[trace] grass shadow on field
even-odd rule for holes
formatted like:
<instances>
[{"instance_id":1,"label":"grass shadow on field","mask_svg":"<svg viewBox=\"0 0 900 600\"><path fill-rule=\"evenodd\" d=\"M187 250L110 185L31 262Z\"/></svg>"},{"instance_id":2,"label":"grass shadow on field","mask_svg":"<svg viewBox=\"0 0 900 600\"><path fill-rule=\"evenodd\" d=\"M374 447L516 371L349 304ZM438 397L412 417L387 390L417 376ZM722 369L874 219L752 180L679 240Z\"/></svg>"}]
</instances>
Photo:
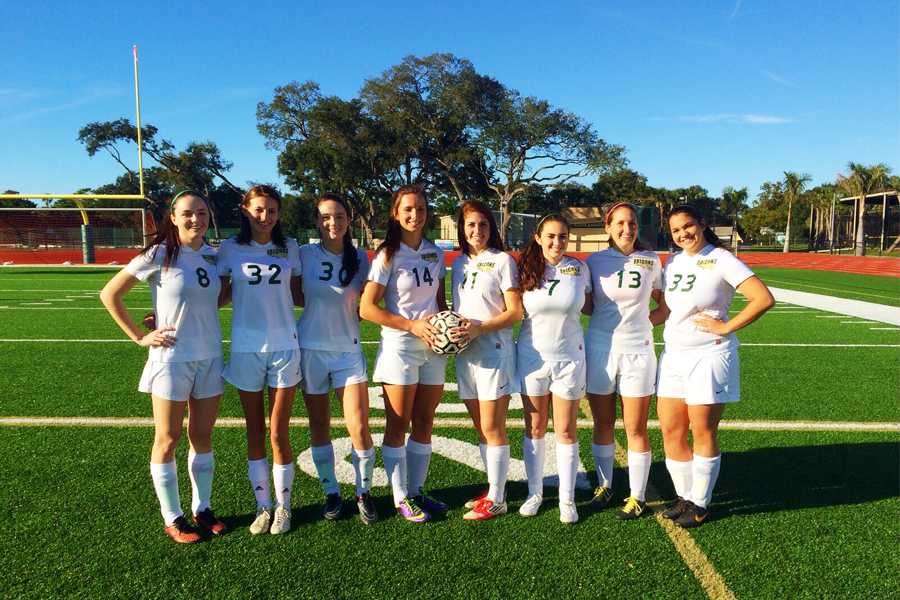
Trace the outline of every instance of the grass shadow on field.
<instances>
[{"instance_id":1,"label":"grass shadow on field","mask_svg":"<svg viewBox=\"0 0 900 600\"><path fill-rule=\"evenodd\" d=\"M723 455L722 469L716 488L714 504L720 516L743 515L863 503L896 497L900 488L900 445L890 442L838 444L818 446L776 447L760 448ZM664 479L668 479L665 473L659 473Z\"/></svg>"}]
</instances>

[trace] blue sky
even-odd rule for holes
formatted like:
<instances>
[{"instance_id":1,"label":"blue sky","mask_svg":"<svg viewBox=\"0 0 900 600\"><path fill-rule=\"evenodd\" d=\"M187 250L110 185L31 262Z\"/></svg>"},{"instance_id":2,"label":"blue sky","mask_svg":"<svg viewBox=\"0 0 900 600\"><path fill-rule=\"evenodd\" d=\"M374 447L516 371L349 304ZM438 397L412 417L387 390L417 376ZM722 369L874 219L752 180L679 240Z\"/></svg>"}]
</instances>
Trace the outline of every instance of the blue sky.
<instances>
[{"instance_id":1,"label":"blue sky","mask_svg":"<svg viewBox=\"0 0 900 600\"><path fill-rule=\"evenodd\" d=\"M885 162L900 173L900 16L897 1L823 2L643 2L631 7L619 2L454 2L329 3L307 2L129 3L0 2L0 188L36 193L72 191L113 181L121 169L105 155L89 158L76 140L78 129L89 122L134 116L131 45L140 47L142 114L179 147L193 140L214 140L234 166L230 178L242 184L250 180L279 182L275 151L267 150L256 128L256 102L270 99L275 86L294 80L316 80L324 93L351 98L366 80L406 57L447 51L471 60L479 70L526 94L541 97L590 121L605 140L626 146L631 167L647 175L650 185L672 187L700 184L717 196L725 185L747 186L753 199L762 181L779 179L785 169L810 173L814 184L832 180L850 161Z\"/></svg>"}]
</instances>

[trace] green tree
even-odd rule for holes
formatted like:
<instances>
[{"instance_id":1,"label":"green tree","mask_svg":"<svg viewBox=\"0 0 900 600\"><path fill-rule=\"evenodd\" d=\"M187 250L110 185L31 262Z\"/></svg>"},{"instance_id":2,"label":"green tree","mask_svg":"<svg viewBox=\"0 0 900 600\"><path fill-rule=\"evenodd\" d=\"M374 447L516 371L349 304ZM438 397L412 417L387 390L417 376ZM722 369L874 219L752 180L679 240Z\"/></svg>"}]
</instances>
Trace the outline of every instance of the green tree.
<instances>
[{"instance_id":1,"label":"green tree","mask_svg":"<svg viewBox=\"0 0 900 600\"><path fill-rule=\"evenodd\" d=\"M723 189L720 205L720 209L723 214L731 217L732 229L735 233L738 225L739 214L748 208L746 201L748 197L748 192L746 187L736 190L732 186L728 186ZM737 236L733 235L736 245Z\"/></svg>"},{"instance_id":2,"label":"green tree","mask_svg":"<svg viewBox=\"0 0 900 600\"><path fill-rule=\"evenodd\" d=\"M787 171L784 175L783 183L784 199L787 203L787 219L783 252L786 253L790 252L792 210L794 202L799 199L807 183L811 180L811 176L807 174L799 174L795 172Z\"/></svg>"},{"instance_id":3,"label":"green tree","mask_svg":"<svg viewBox=\"0 0 900 600\"><path fill-rule=\"evenodd\" d=\"M33 201L25 199L10 199L0 202L0 207L9 208L34 208L36 205ZM1 193L4 194L16 195L21 193L15 190L8 189Z\"/></svg>"},{"instance_id":4,"label":"green tree","mask_svg":"<svg viewBox=\"0 0 900 600\"><path fill-rule=\"evenodd\" d=\"M857 218L855 238L855 255L860 256L865 255L864 223L865 207L865 199L867 195L884 190L891 170L886 164L880 163L868 166L852 161L848 163L849 175L838 175L838 186L851 196L856 198L857 210Z\"/></svg>"},{"instance_id":5,"label":"green tree","mask_svg":"<svg viewBox=\"0 0 900 600\"><path fill-rule=\"evenodd\" d=\"M546 101L531 97L524 97L514 90L508 90L493 115L486 115L485 124L475 140L481 157L479 167L489 188L493 191L502 215L501 236L505 243L509 225L511 201L533 185L563 184L589 174L597 174L624 167L624 147L607 144L594 130L592 126L573 114L553 107Z\"/></svg>"},{"instance_id":6,"label":"green tree","mask_svg":"<svg viewBox=\"0 0 900 600\"><path fill-rule=\"evenodd\" d=\"M621 168L602 173L592 187L597 202L601 204L620 202L643 203L650 198L651 194L647 184L647 180L645 176L638 172L628 168Z\"/></svg>"}]
</instances>

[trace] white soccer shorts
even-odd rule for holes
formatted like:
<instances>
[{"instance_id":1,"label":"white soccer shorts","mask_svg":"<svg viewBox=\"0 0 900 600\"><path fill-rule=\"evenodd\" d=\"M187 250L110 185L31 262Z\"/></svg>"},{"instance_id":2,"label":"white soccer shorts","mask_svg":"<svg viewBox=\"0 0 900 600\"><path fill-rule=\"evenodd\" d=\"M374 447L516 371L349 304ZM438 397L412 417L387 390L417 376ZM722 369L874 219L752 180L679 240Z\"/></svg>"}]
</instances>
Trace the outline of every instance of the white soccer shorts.
<instances>
[{"instance_id":1,"label":"white soccer shorts","mask_svg":"<svg viewBox=\"0 0 900 600\"><path fill-rule=\"evenodd\" d=\"M657 369L657 358L652 350L648 353L623 353L607 351L593 351L589 345L586 352L587 372L587 390L588 394L608 395L617 391L623 397L644 397L654 394Z\"/></svg>"},{"instance_id":2,"label":"white soccer shorts","mask_svg":"<svg viewBox=\"0 0 900 600\"><path fill-rule=\"evenodd\" d=\"M138 385L139 391L172 401L186 401L190 398L203 399L221 395L224 391L223 375L223 358L220 356L199 361L177 362L161 362L147 361Z\"/></svg>"},{"instance_id":3,"label":"white soccer shorts","mask_svg":"<svg viewBox=\"0 0 900 600\"><path fill-rule=\"evenodd\" d=\"M570 400L579 400L584 396L586 384L586 370L583 356L575 360L555 361L543 361L539 356L533 357L524 357L520 355L518 365L518 378L520 382L521 393L531 396L544 396L550 393L562 398Z\"/></svg>"},{"instance_id":4,"label":"white soccer shorts","mask_svg":"<svg viewBox=\"0 0 900 600\"><path fill-rule=\"evenodd\" d=\"M368 381L367 367L365 358L361 351L351 352L339 352L301 348L301 367L304 392L310 394L327 394L330 388L337 389L359 383L364 383Z\"/></svg>"},{"instance_id":5,"label":"white soccer shorts","mask_svg":"<svg viewBox=\"0 0 900 600\"><path fill-rule=\"evenodd\" d=\"M387 347L381 342L376 357L373 376L373 381L393 385L410 385L414 384L433 385L441 385L445 384L447 356L434 354L430 349L401 349L391 346Z\"/></svg>"},{"instance_id":6,"label":"white soccer shorts","mask_svg":"<svg viewBox=\"0 0 900 600\"><path fill-rule=\"evenodd\" d=\"M471 360L463 353L456 358L456 374L460 399L466 400L475 399L482 401L496 400L512 393L518 393L519 389L515 366L515 354L502 357L478 358Z\"/></svg>"},{"instance_id":7,"label":"white soccer shorts","mask_svg":"<svg viewBox=\"0 0 900 600\"><path fill-rule=\"evenodd\" d=\"M739 358L736 349L723 352L664 351L659 360L659 371L657 383L657 396L668 398L683 398L686 404L695 405L732 403L740 401L740 377Z\"/></svg>"},{"instance_id":8,"label":"white soccer shorts","mask_svg":"<svg viewBox=\"0 0 900 600\"><path fill-rule=\"evenodd\" d=\"M223 374L226 381L240 390L252 392L261 391L266 387L279 388L289 388L298 384L302 380L300 349L267 352L233 352Z\"/></svg>"}]
</instances>

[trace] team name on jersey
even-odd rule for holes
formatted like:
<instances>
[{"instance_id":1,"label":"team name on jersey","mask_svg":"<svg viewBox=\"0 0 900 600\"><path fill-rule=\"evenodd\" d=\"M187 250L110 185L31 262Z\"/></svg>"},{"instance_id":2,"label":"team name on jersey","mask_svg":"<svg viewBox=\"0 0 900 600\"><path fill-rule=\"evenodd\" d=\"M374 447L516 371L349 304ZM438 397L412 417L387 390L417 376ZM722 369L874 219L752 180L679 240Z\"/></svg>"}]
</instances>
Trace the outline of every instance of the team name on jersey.
<instances>
[{"instance_id":1,"label":"team name on jersey","mask_svg":"<svg viewBox=\"0 0 900 600\"><path fill-rule=\"evenodd\" d=\"M267 255L275 257L288 258L288 248L275 248L271 248L267 249Z\"/></svg>"},{"instance_id":2,"label":"team name on jersey","mask_svg":"<svg viewBox=\"0 0 900 600\"><path fill-rule=\"evenodd\" d=\"M696 261L696 267L704 269L713 269L717 263L717 259L701 259Z\"/></svg>"},{"instance_id":3,"label":"team name on jersey","mask_svg":"<svg viewBox=\"0 0 900 600\"><path fill-rule=\"evenodd\" d=\"M476 270L483 272L490 272L494 270L495 264L494 262L480 262L476 264Z\"/></svg>"},{"instance_id":4,"label":"team name on jersey","mask_svg":"<svg viewBox=\"0 0 900 600\"><path fill-rule=\"evenodd\" d=\"M560 268L558 271L559 274L573 276L580 276L580 266L574 265L570 265Z\"/></svg>"},{"instance_id":5,"label":"team name on jersey","mask_svg":"<svg viewBox=\"0 0 900 600\"><path fill-rule=\"evenodd\" d=\"M201 255L203 259L203 260L212 265L215 265L217 261L216 255L209 255L203 254L205 255Z\"/></svg>"},{"instance_id":6,"label":"team name on jersey","mask_svg":"<svg viewBox=\"0 0 900 600\"><path fill-rule=\"evenodd\" d=\"M424 254L420 256L425 261L431 263L436 263L438 259L437 253L433 252L432 252Z\"/></svg>"},{"instance_id":7,"label":"team name on jersey","mask_svg":"<svg viewBox=\"0 0 900 600\"><path fill-rule=\"evenodd\" d=\"M654 265L654 261L651 259L639 257L635 257L630 259L630 265L634 266L648 269L652 269Z\"/></svg>"}]
</instances>

